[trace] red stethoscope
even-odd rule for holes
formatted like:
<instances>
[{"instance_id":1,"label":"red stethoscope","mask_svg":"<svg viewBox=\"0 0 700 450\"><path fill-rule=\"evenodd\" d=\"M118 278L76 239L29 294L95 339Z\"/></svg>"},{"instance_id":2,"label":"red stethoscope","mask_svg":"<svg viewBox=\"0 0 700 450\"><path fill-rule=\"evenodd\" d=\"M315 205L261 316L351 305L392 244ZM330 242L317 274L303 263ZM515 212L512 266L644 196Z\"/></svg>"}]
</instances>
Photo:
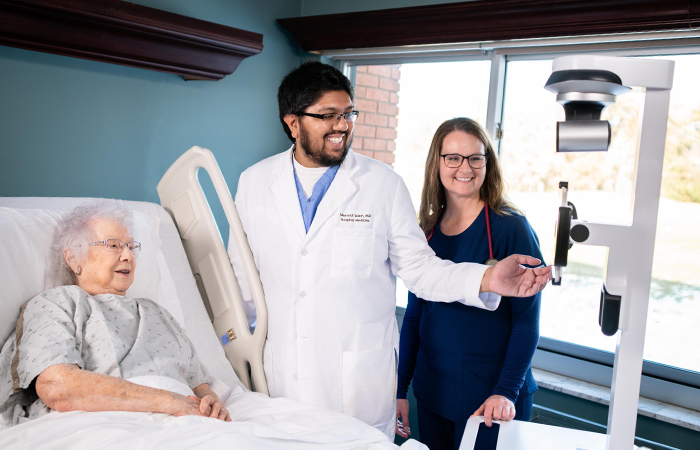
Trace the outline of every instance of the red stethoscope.
<instances>
[{"instance_id":1,"label":"red stethoscope","mask_svg":"<svg viewBox=\"0 0 700 450\"><path fill-rule=\"evenodd\" d=\"M495 266L498 262L498 260L494 258L492 241L491 234L490 222L488 205L485 203L484 207L487 231L488 242L489 246L489 253L490 257L485 263L485 265L490 266ZM435 224L430 231L427 237L428 243L433 236L435 228ZM436 222L436 226L439 221L442 213L442 210Z\"/></svg>"}]
</instances>

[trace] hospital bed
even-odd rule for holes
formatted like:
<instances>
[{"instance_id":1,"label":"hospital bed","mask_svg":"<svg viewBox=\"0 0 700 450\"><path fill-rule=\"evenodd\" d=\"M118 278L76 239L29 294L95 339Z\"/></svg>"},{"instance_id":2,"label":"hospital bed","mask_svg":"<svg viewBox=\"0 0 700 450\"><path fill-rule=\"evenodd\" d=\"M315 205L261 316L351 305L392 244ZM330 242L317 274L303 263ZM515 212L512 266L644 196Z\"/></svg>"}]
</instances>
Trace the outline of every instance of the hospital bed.
<instances>
[{"instance_id":1,"label":"hospital bed","mask_svg":"<svg viewBox=\"0 0 700 450\"><path fill-rule=\"evenodd\" d=\"M233 423L192 416L176 417L163 414L118 412L85 413L81 412L53 413L10 427L0 426L0 448L181 448L225 446L239 448L396 448L381 432L349 416L285 399L268 398L262 363L262 352L266 334L267 316L262 287L230 194L211 152L196 147L182 155L157 186L164 207L152 203L117 200L109 200L130 209L134 215L133 236L142 243L133 284L127 292L127 296L150 298L166 308L182 326L211 375L221 381L214 388L232 413ZM48 271L48 255L55 227L61 215L90 200L86 198L0 198L0 337L3 343L12 333L22 304L55 285ZM255 332L250 332L239 296L236 281L212 214L197 178L200 167L208 171L232 229L235 243L243 255L247 280L254 295L257 317ZM415 441L408 441L403 448L426 448Z\"/></svg>"}]
</instances>

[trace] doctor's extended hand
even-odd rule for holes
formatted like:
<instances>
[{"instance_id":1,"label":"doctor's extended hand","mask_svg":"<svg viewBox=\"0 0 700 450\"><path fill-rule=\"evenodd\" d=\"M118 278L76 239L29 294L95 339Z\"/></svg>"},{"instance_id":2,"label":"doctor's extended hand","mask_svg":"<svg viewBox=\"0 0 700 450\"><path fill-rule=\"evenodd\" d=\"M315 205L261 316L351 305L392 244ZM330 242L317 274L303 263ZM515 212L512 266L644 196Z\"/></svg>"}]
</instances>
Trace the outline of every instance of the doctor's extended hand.
<instances>
[{"instance_id":1,"label":"doctor's extended hand","mask_svg":"<svg viewBox=\"0 0 700 450\"><path fill-rule=\"evenodd\" d=\"M409 403L407 399L396 399L396 416L397 420L396 425L396 434L405 438L407 438L411 434L410 430L409 421Z\"/></svg>"},{"instance_id":2,"label":"doctor's extended hand","mask_svg":"<svg viewBox=\"0 0 700 450\"><path fill-rule=\"evenodd\" d=\"M518 297L529 297L534 295L541 291L551 279L551 267L549 266L531 269L523 267L523 264L530 265L537 265L541 262L539 259L528 256L520 255L512 255L500 261L494 266L487 269L482 278L480 292L492 292L501 296Z\"/></svg>"},{"instance_id":3,"label":"doctor's extended hand","mask_svg":"<svg viewBox=\"0 0 700 450\"><path fill-rule=\"evenodd\" d=\"M510 400L503 396L497 395L491 395L474 413L471 417L483 415L486 426L491 427L492 425L492 420L511 421L515 416L516 412L514 404Z\"/></svg>"}]
</instances>

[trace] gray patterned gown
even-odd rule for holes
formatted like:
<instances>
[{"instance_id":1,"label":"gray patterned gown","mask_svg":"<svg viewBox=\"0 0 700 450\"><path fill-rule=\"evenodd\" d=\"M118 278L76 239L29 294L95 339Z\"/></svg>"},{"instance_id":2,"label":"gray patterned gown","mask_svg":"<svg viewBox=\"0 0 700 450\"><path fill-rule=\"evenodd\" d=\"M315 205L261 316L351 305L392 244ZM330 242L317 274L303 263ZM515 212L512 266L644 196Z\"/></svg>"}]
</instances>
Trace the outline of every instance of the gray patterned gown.
<instances>
[{"instance_id":1,"label":"gray patterned gown","mask_svg":"<svg viewBox=\"0 0 700 450\"><path fill-rule=\"evenodd\" d=\"M211 380L209 374L197 358L194 348L177 322L165 309L148 299L136 299L112 294L90 295L77 286L63 286L46 291L29 301L22 309L16 332L12 334L0 352L0 412L5 420L15 424L22 421L22 417L33 418L46 409L42 402L28 393L31 384L42 371L54 364L75 364L85 370L126 379L148 375L158 375L168 377L194 388Z\"/></svg>"}]
</instances>

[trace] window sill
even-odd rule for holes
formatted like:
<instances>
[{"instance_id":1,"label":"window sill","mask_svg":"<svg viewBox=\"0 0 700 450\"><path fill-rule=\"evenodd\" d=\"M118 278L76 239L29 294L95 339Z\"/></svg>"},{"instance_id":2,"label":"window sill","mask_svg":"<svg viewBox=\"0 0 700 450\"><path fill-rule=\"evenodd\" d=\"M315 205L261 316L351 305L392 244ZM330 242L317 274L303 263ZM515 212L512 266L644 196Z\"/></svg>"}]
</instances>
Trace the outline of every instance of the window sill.
<instances>
[{"instance_id":1,"label":"window sill","mask_svg":"<svg viewBox=\"0 0 700 450\"><path fill-rule=\"evenodd\" d=\"M602 404L609 405L610 401L610 388L535 368L531 369L537 382L540 387ZM647 398L639 397L638 413L651 418L696 431L700 431L700 412Z\"/></svg>"}]
</instances>

